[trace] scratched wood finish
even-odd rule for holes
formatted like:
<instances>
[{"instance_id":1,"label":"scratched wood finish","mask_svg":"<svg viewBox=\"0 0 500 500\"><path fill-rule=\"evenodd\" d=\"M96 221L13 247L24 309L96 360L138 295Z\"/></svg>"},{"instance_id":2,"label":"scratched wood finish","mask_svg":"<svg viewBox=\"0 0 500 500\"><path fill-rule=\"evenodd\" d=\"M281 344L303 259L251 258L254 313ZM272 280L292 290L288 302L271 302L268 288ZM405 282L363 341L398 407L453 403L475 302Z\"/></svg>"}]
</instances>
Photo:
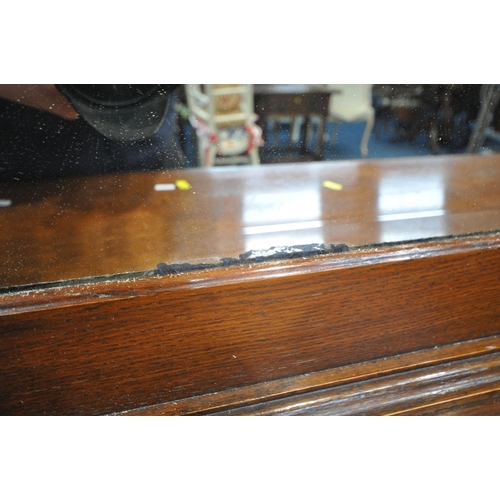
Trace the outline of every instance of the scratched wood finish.
<instances>
[{"instance_id":1,"label":"scratched wood finish","mask_svg":"<svg viewBox=\"0 0 500 500\"><path fill-rule=\"evenodd\" d=\"M500 195L500 156L453 155L424 158L329 162L271 166L204 169L94 177L38 183L13 183L0 185L0 199L12 200L12 206L0 209L0 288L12 286L149 270L161 262L211 262L222 257L235 257L248 250L266 249L273 246L318 243L345 243L353 246L437 237L500 229ZM154 186L159 183L171 183L181 178L188 180L194 188L186 191L155 192ZM341 192L322 187L323 180L332 180L345 186Z\"/></svg>"},{"instance_id":2,"label":"scratched wood finish","mask_svg":"<svg viewBox=\"0 0 500 500\"><path fill-rule=\"evenodd\" d=\"M228 391L249 389L248 402L255 386L380 360L380 375L392 377L396 386L405 378L401 373L387 374L387 358L465 343L460 358L488 356L487 370L491 375L487 391L497 390L497 353L484 354L489 345L495 348L500 330L500 234L354 250L345 254L187 273L179 275L120 282L115 281L7 294L0 297L0 412L5 415L86 415L115 414ZM462 376L477 374L482 370L472 360L458 359L451 362L462 363ZM439 359L431 354L414 368L434 370L426 364L450 362L449 351ZM480 380L465 386L453 396L478 396ZM406 378L415 382L407 386L423 393L417 373L410 369ZM410 403L395 409L410 410ZM422 406L422 399L414 398L417 406ZM378 377L376 368L371 379ZM377 380L364 380L365 385Z\"/></svg>"}]
</instances>

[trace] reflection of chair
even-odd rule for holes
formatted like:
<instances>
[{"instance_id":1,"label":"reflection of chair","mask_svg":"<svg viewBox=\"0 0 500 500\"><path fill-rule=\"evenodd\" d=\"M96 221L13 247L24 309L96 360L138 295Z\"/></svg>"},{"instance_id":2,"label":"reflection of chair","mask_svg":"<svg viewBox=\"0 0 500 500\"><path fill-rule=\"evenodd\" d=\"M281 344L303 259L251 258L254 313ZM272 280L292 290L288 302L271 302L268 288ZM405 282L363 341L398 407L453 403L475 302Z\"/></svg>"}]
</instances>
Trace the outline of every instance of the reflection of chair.
<instances>
[{"instance_id":1,"label":"reflection of chair","mask_svg":"<svg viewBox=\"0 0 500 500\"><path fill-rule=\"evenodd\" d=\"M216 84L212 85L186 84L185 88L191 123L196 130L197 134L199 161L200 165L206 167L218 164L232 164L243 161L253 164L259 164L259 147L262 141L261 129L255 124L257 116L254 112L253 89L252 84Z\"/></svg>"},{"instance_id":2,"label":"reflection of chair","mask_svg":"<svg viewBox=\"0 0 500 500\"><path fill-rule=\"evenodd\" d=\"M338 123L366 122L366 124L361 142L361 155L365 157L368 153L368 141L374 125L375 117L375 111L372 102L372 84L362 84L340 85L335 84L330 87L335 91L330 98L328 116L328 121L334 122L334 130L332 136L332 143L335 142L338 130Z\"/></svg>"}]
</instances>

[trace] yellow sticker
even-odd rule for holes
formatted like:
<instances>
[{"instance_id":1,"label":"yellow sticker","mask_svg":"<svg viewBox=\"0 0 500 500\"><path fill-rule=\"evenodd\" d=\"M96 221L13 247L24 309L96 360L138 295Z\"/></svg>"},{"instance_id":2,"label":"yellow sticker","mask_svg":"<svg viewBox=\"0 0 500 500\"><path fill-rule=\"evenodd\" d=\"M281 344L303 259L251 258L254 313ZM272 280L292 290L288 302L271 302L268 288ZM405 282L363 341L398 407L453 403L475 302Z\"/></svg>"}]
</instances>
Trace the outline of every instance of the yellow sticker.
<instances>
[{"instance_id":1,"label":"yellow sticker","mask_svg":"<svg viewBox=\"0 0 500 500\"><path fill-rule=\"evenodd\" d=\"M339 191L343 189L343 185L340 184L332 181L327 180L322 183L323 187L337 191Z\"/></svg>"},{"instance_id":2,"label":"yellow sticker","mask_svg":"<svg viewBox=\"0 0 500 500\"><path fill-rule=\"evenodd\" d=\"M175 181L175 185L176 185L178 189L183 190L187 190L191 189L192 186L190 185L188 181L182 179Z\"/></svg>"}]
</instances>

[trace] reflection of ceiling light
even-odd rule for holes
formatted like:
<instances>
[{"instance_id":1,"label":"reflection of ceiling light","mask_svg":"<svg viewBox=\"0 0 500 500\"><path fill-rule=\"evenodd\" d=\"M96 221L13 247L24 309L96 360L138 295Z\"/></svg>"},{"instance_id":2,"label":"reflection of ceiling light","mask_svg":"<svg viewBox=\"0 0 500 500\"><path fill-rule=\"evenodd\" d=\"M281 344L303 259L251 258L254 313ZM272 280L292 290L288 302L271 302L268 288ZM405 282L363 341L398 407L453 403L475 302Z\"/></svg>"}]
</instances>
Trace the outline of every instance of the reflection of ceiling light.
<instances>
[{"instance_id":1,"label":"reflection of ceiling light","mask_svg":"<svg viewBox=\"0 0 500 500\"><path fill-rule=\"evenodd\" d=\"M319 244L324 243L323 236L323 223L321 219L321 196L316 185L311 186L306 190L302 184L298 183L287 187L286 191L282 192L270 191L268 186L264 184L253 185L243 196L243 226L242 232L245 237L245 251L267 249L274 246L285 246L315 243Z\"/></svg>"},{"instance_id":2,"label":"reflection of ceiling light","mask_svg":"<svg viewBox=\"0 0 500 500\"><path fill-rule=\"evenodd\" d=\"M389 221L402 220L423 218L434 217L440 216L445 214L447 212L444 210L434 210L430 211L416 212L411 213L391 214L377 216L377 221Z\"/></svg>"},{"instance_id":3,"label":"reflection of ceiling light","mask_svg":"<svg viewBox=\"0 0 500 500\"><path fill-rule=\"evenodd\" d=\"M243 222L245 226L260 226L269 224L290 223L300 221L318 221L321 217L321 203L320 194L315 186L310 189L304 189L298 186L297 189L293 189L289 186L285 192L267 191L267 186L260 187L256 186L244 194L243 203Z\"/></svg>"},{"instance_id":4,"label":"reflection of ceiling light","mask_svg":"<svg viewBox=\"0 0 500 500\"><path fill-rule=\"evenodd\" d=\"M442 209L444 205L445 198L443 177L439 174L422 172L417 175L406 175L402 172L395 175L385 177L380 180L378 187L378 198L377 202L378 210L381 215L412 213L420 211L424 212Z\"/></svg>"},{"instance_id":5,"label":"reflection of ceiling light","mask_svg":"<svg viewBox=\"0 0 500 500\"><path fill-rule=\"evenodd\" d=\"M279 224L273 224L261 226L256 226L243 228L243 234L247 235L286 231L306 229L320 228L324 226L322 221L310 221L308 222L289 223Z\"/></svg>"},{"instance_id":6,"label":"reflection of ceiling light","mask_svg":"<svg viewBox=\"0 0 500 500\"><path fill-rule=\"evenodd\" d=\"M380 180L378 187L378 196L377 203L379 215L375 218L380 222L379 231L380 241L387 242L404 241L446 235L448 231L446 219L442 217L446 213L444 209L445 203L445 191L443 175L439 173L429 172L424 170L415 175L407 174L403 171L394 173Z\"/></svg>"}]
</instances>

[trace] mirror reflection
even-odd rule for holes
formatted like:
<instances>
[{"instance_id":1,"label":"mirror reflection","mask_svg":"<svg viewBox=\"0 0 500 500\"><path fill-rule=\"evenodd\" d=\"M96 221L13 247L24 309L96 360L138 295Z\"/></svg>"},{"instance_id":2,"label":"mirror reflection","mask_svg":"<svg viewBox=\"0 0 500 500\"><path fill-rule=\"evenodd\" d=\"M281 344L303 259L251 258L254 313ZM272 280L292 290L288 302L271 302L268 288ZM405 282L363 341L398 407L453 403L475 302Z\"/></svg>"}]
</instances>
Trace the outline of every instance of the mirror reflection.
<instances>
[{"instance_id":1,"label":"mirror reflection","mask_svg":"<svg viewBox=\"0 0 500 500\"><path fill-rule=\"evenodd\" d=\"M10 287L55 281L151 271L160 263L216 263L225 258L237 258L241 253L281 246L342 243L353 246L414 240L498 229L500 210L496 188L499 184L500 112L496 110L500 93L497 85L286 84L171 84L167 85L0 85L0 232L1 236L0 285L4 292Z\"/></svg>"}]
</instances>

